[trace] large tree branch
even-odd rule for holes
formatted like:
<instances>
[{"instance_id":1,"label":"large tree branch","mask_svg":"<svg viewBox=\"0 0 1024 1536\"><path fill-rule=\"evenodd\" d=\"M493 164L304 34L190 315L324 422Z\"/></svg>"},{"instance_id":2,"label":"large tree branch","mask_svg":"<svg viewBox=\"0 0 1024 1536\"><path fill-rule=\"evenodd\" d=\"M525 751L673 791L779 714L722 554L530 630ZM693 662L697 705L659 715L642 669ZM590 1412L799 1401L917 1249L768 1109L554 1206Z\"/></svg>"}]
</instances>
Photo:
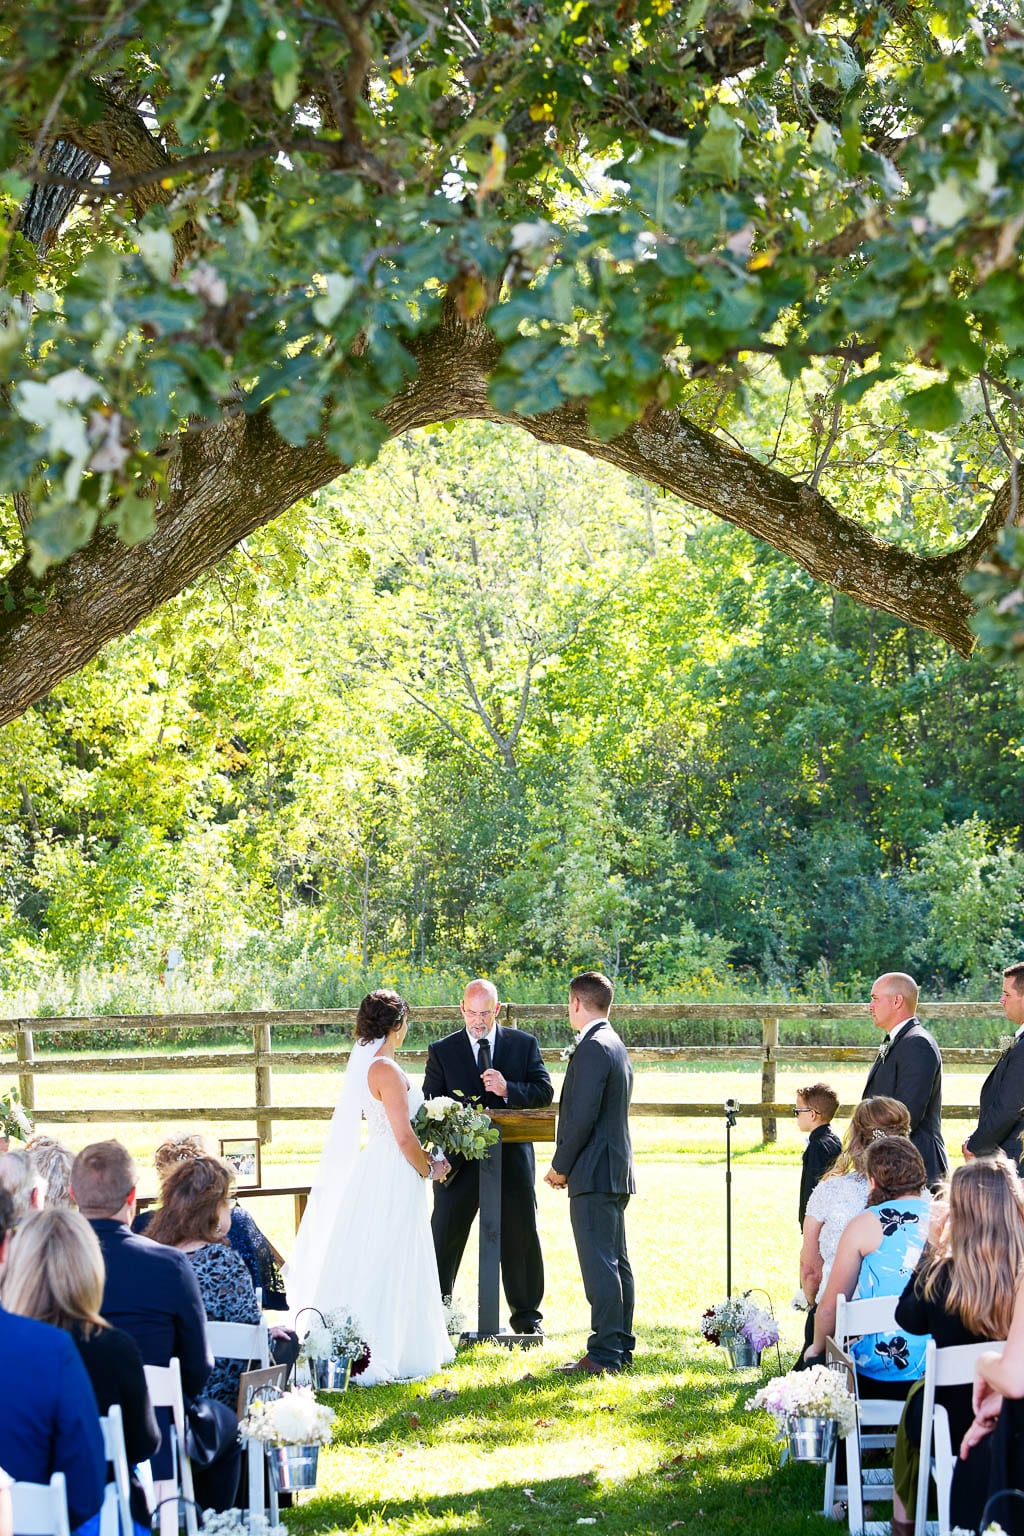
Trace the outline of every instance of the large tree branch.
<instances>
[{"instance_id":1,"label":"large tree branch","mask_svg":"<svg viewBox=\"0 0 1024 1536\"><path fill-rule=\"evenodd\" d=\"M534 419L504 417L489 404L486 385L500 349L481 323L463 324L449 307L438 327L418 345L419 374L381 413L391 437L442 419L479 418L516 425L542 441L572 448L615 465L739 526L796 560L816 577L862 601L939 636L965 655L975 643L968 622L972 608L959 583L981 556L1010 510L1009 489L1003 486L977 533L959 549L940 556L922 556L877 539L810 487L796 483L675 414L657 409L609 444L593 436L584 409L568 407ZM125 634L219 561L241 539L344 472L321 438L299 448L287 444L274 432L267 412L249 416L237 410L216 424L182 435L169 444L168 488L151 538L126 548L111 529L101 529L83 549L39 581L32 578L25 559L12 568L4 584L12 609L0 615L0 725L90 661L113 638Z\"/></svg>"}]
</instances>

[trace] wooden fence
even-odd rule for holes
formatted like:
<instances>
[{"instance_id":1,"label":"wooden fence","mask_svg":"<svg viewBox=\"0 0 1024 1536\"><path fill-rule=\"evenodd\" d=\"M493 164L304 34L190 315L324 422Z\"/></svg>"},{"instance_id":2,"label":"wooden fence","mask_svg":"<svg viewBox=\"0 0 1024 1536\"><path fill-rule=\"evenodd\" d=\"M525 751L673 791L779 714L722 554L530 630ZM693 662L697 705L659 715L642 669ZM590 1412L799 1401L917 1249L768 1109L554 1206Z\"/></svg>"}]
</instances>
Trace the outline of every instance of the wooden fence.
<instances>
[{"instance_id":1,"label":"wooden fence","mask_svg":"<svg viewBox=\"0 0 1024 1536\"><path fill-rule=\"evenodd\" d=\"M331 1108L273 1105L273 1065L344 1066L349 1051L273 1049L274 1028L310 1030L327 1026L351 1035L355 1009L211 1014L179 1014L0 1020L0 1035L14 1035L15 1059L0 1059L0 1073L16 1073L23 1103L36 1123L109 1122L179 1122L211 1119L210 1108L163 1107L113 1110L98 1105L68 1110L49 1109L36 1098L36 1079L57 1074L133 1073L178 1071L190 1073L242 1067L252 1072L255 1103L216 1109L216 1120L254 1122L261 1141L271 1141L274 1121L310 1121L330 1118ZM740 1060L761 1062L760 1100L740 1105L740 1115L760 1118L764 1142L777 1140L777 1115L788 1115L792 1105L776 1103L776 1068L787 1061L821 1066L871 1062L877 1046L782 1044L780 1024L865 1019L865 1007L847 1004L751 1004L615 1005L613 1019L665 1024L692 1021L757 1022L761 1028L761 1043L748 1045L630 1046L633 1062L731 1064ZM63 1054L35 1058L36 1033L195 1029L248 1031L252 1039L248 1048L205 1053L199 1049L155 1056L107 1054L101 1058ZM943 1051L944 1066L987 1069L998 1056L997 1040L1006 1019L997 1003L944 1003L920 1006L919 1016L932 1026L969 1019L993 1020L992 1047L950 1048ZM724 1114L723 1102L633 1102L633 1115L712 1118ZM506 1004L505 1022L518 1026L567 1020L563 1005ZM437 1025L439 1033L460 1026L458 1007L415 1008L416 1025ZM946 1103L943 1114L951 1119L975 1117L976 1104ZM403 1051L403 1062L425 1063L425 1051ZM561 1051L546 1048L544 1059L557 1064Z\"/></svg>"}]
</instances>

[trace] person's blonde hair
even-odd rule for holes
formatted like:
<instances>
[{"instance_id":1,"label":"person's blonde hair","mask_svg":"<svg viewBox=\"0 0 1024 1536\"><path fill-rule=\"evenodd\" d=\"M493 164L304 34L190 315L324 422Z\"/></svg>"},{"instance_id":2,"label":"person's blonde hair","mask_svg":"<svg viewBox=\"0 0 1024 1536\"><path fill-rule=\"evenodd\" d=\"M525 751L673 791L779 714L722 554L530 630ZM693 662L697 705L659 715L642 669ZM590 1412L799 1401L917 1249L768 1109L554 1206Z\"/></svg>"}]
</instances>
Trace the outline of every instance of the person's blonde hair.
<instances>
[{"instance_id":1,"label":"person's blonde hair","mask_svg":"<svg viewBox=\"0 0 1024 1536\"><path fill-rule=\"evenodd\" d=\"M106 1272L99 1242L89 1222L78 1211L63 1207L47 1207L21 1224L16 1232L3 1273L3 1306L7 1310L69 1331L77 1323L84 1324L87 1332L106 1325L100 1314Z\"/></svg>"},{"instance_id":2,"label":"person's blonde hair","mask_svg":"<svg viewBox=\"0 0 1024 1536\"><path fill-rule=\"evenodd\" d=\"M157 1148L154 1154L154 1167L161 1181L165 1181L180 1164L211 1156L212 1152L205 1139L200 1135L189 1133L181 1133L166 1138Z\"/></svg>"},{"instance_id":3,"label":"person's blonde hair","mask_svg":"<svg viewBox=\"0 0 1024 1536\"><path fill-rule=\"evenodd\" d=\"M864 1173L864 1157L873 1140L881 1136L909 1136L910 1119L907 1107L893 1097L878 1095L861 1101L854 1110L844 1137L840 1154L833 1166L821 1180L837 1177L852 1171Z\"/></svg>"},{"instance_id":4,"label":"person's blonde hair","mask_svg":"<svg viewBox=\"0 0 1024 1536\"><path fill-rule=\"evenodd\" d=\"M1024 1274L1024 1189L1014 1166L1003 1152L990 1157L974 1159L955 1169L948 1184L948 1220L935 1246L925 1251L916 1283L921 1294L930 1301L937 1296L944 1273L948 1271L949 1285L943 1302L946 1312L959 1315L969 1332L991 1341L1006 1339L1009 1330L1017 1287Z\"/></svg>"}]
</instances>

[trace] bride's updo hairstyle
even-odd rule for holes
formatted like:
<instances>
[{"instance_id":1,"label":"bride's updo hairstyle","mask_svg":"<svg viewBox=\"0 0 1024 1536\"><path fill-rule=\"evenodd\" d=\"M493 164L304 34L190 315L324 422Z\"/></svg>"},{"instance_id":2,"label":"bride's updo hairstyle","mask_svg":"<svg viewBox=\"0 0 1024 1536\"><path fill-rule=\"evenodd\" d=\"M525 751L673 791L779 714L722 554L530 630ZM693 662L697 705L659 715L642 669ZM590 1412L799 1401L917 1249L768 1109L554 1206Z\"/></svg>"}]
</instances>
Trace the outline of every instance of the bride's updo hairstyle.
<instances>
[{"instance_id":1,"label":"bride's updo hairstyle","mask_svg":"<svg viewBox=\"0 0 1024 1536\"><path fill-rule=\"evenodd\" d=\"M409 1014L409 1004L396 992L390 989L378 989L364 997L359 1007L355 1025L355 1038L360 1041L372 1041L381 1039L391 1032L400 1028Z\"/></svg>"}]
</instances>

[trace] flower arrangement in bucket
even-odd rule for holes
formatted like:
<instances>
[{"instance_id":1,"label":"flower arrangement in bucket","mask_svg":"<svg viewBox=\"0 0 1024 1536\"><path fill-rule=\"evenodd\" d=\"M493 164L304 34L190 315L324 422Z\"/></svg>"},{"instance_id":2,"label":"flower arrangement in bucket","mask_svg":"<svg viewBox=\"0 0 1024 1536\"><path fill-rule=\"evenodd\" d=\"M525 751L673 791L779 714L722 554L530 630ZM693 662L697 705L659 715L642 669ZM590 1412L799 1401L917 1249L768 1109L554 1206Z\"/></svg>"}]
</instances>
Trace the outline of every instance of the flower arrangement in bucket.
<instances>
[{"instance_id":1,"label":"flower arrangement in bucket","mask_svg":"<svg viewBox=\"0 0 1024 1536\"><path fill-rule=\"evenodd\" d=\"M823 1365L816 1365L805 1371L793 1371L772 1380L753 1394L746 1405L748 1410L763 1410L773 1415L780 1430L788 1434L790 1454L794 1460L818 1462L828 1461L838 1435L846 1438L856 1426L856 1404L846 1380L846 1373Z\"/></svg>"},{"instance_id":2,"label":"flower arrangement in bucket","mask_svg":"<svg viewBox=\"0 0 1024 1536\"><path fill-rule=\"evenodd\" d=\"M423 1102L410 1122L418 1139L427 1151L450 1158L454 1155L466 1160L481 1160L485 1155L488 1147L498 1140L500 1133L487 1114L475 1109L468 1103L446 1096L437 1096Z\"/></svg>"},{"instance_id":3,"label":"flower arrangement in bucket","mask_svg":"<svg viewBox=\"0 0 1024 1536\"><path fill-rule=\"evenodd\" d=\"M256 1440L265 1444L272 1485L279 1492L294 1491L315 1486L320 1446L330 1443L336 1420L332 1409L318 1403L311 1389L296 1387L274 1396L255 1399L239 1425L239 1432L243 1438Z\"/></svg>"},{"instance_id":4,"label":"flower arrangement in bucket","mask_svg":"<svg viewBox=\"0 0 1024 1536\"><path fill-rule=\"evenodd\" d=\"M237 1508L232 1508L224 1511L204 1510L202 1514L202 1536L288 1536L287 1528L281 1524L272 1524L262 1512L250 1513Z\"/></svg>"},{"instance_id":5,"label":"flower arrangement in bucket","mask_svg":"<svg viewBox=\"0 0 1024 1536\"><path fill-rule=\"evenodd\" d=\"M749 1291L737 1297L730 1297L706 1310L702 1317L700 1326L703 1336L713 1343L726 1348L735 1367L758 1366L763 1350L778 1343L780 1334L778 1325L771 1313L753 1302Z\"/></svg>"},{"instance_id":6,"label":"flower arrangement in bucket","mask_svg":"<svg viewBox=\"0 0 1024 1536\"><path fill-rule=\"evenodd\" d=\"M370 1347L363 1337L360 1324L352 1315L339 1308L323 1313L312 1307L301 1311L313 1311L318 1321L307 1331L300 1348L299 1360L308 1366L311 1385L322 1390L345 1390L351 1377L357 1377L365 1371L371 1360Z\"/></svg>"},{"instance_id":7,"label":"flower arrangement in bucket","mask_svg":"<svg viewBox=\"0 0 1024 1536\"><path fill-rule=\"evenodd\" d=\"M32 1121L21 1103L18 1086L13 1086L0 1095L0 1139L4 1144L0 1150L6 1150L8 1140L13 1136L25 1142L32 1134L33 1130Z\"/></svg>"}]
</instances>

